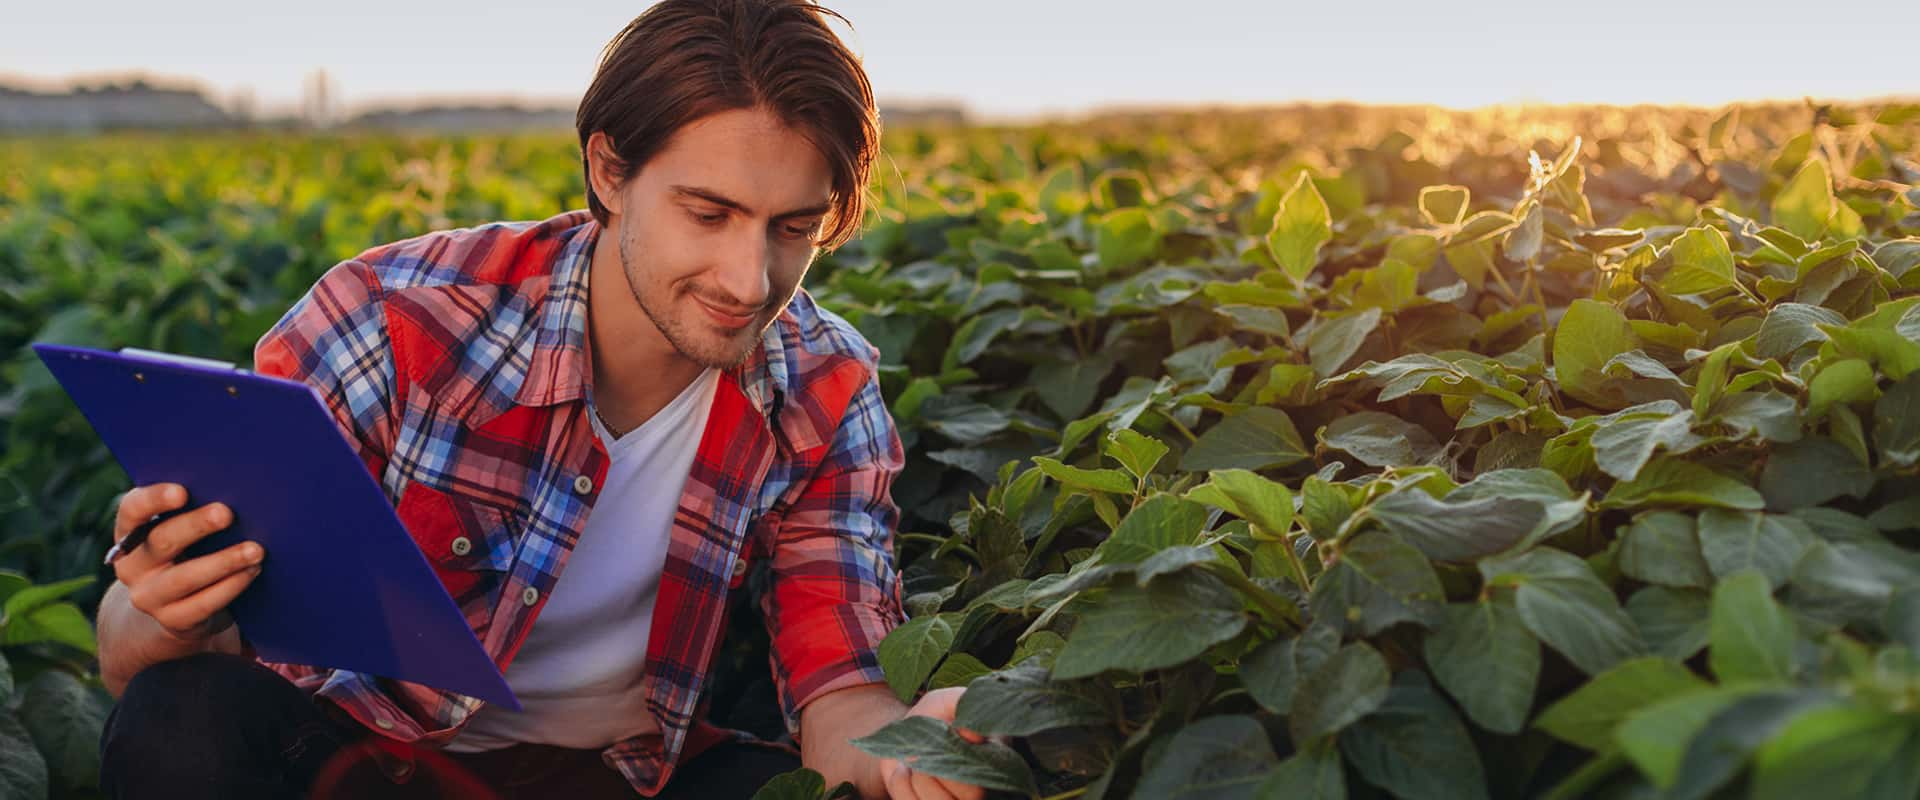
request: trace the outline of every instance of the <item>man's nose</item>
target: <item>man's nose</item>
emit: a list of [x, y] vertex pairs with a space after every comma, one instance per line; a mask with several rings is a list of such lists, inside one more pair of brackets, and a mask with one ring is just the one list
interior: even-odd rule
[[749, 231], [740, 236], [718, 261], [714, 285], [736, 306], [728, 310], [760, 309], [768, 302], [770, 291], [769, 273], [772, 267], [770, 260], [774, 252], [765, 237]]

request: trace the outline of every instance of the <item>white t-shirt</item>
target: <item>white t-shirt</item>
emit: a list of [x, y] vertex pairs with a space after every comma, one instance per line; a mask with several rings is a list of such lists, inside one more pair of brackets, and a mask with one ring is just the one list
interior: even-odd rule
[[524, 742], [586, 749], [604, 747], [627, 737], [659, 731], [657, 722], [645, 708], [643, 670], [655, 601], [677, 507], [711, 408], [721, 371], [709, 368], [663, 409], [637, 427], [614, 440], [590, 407], [588, 415], [610, 458], [603, 489], [552, 593], [504, 677], [524, 707], [520, 713], [494, 705], [483, 706], [445, 749], [460, 753], [493, 750]]

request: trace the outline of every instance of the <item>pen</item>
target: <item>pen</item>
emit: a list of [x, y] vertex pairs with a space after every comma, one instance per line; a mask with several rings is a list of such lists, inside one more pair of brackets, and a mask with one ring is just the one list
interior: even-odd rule
[[139, 547], [159, 524], [179, 514], [184, 513], [187, 509], [183, 507], [165, 511], [140, 524], [125, 537], [114, 544], [107, 553], [103, 561], [104, 564], [110, 565]]

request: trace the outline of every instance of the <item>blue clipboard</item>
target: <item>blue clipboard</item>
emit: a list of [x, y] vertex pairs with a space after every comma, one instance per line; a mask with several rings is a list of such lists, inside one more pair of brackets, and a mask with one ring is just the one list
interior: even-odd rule
[[233, 509], [233, 524], [190, 546], [183, 557], [199, 556], [247, 540], [261, 543], [267, 554], [262, 571], [229, 608], [242, 635], [264, 660], [350, 670], [427, 685], [521, 710], [518, 700], [396, 515], [393, 505], [346, 440], [316, 389], [304, 383], [255, 373], [229, 363], [128, 348], [118, 352], [36, 343], [33, 348], [137, 486], [172, 481], [188, 488], [190, 508], [218, 501]]

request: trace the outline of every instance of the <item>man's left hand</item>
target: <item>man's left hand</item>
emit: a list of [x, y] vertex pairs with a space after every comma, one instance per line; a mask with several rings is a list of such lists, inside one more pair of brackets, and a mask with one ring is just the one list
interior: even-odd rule
[[[983, 788], [913, 770], [911, 764], [895, 759], [881, 759], [879, 767], [890, 800], [982, 800], [986, 794]], [[958, 700], [965, 690], [962, 686], [930, 691], [906, 712], [908, 716], [917, 715], [931, 717], [951, 724], [955, 717]], [[956, 733], [969, 742], [978, 743], [985, 741], [985, 737], [963, 728], [955, 728]]]

